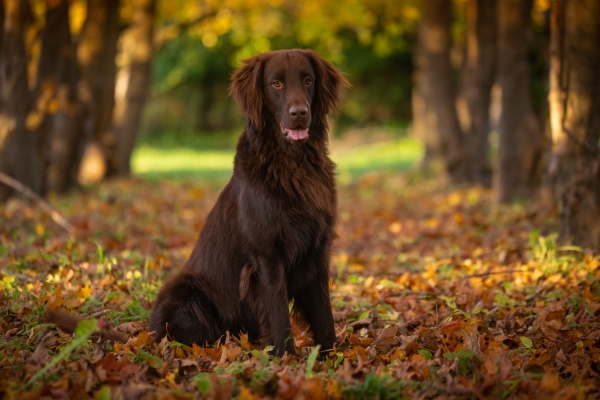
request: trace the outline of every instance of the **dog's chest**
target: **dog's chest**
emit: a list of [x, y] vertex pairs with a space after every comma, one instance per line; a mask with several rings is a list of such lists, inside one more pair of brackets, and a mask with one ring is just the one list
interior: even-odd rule
[[325, 174], [318, 175], [313, 169], [314, 175], [308, 174], [306, 170], [299, 174], [288, 173], [285, 180], [265, 177], [265, 180], [257, 184], [245, 186], [239, 198], [240, 218], [249, 239], [255, 242], [255, 248], [262, 249], [268, 252], [272, 250], [284, 253], [290, 262], [300, 257], [308, 252], [330, 234], [335, 221], [336, 199], [335, 187], [332, 179], [328, 182], [329, 177]]

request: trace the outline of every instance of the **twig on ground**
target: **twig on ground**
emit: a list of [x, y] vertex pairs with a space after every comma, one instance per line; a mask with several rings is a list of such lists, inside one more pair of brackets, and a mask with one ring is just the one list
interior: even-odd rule
[[72, 225], [63, 217], [46, 201], [29, 188], [13, 178], [1, 172], [0, 173], [0, 182], [10, 187], [33, 200], [38, 206], [48, 214], [55, 223], [70, 233], [73, 231]]
[[585, 311], [585, 307], [582, 307], [579, 312], [578, 312], [573, 320], [575, 322], [579, 321], [580, 320], [582, 316]]
[[410, 320], [403, 324], [398, 326], [398, 329], [409, 328], [410, 326], [415, 324], [419, 322], [420, 319], [426, 318], [428, 314], [423, 314], [419, 316]]

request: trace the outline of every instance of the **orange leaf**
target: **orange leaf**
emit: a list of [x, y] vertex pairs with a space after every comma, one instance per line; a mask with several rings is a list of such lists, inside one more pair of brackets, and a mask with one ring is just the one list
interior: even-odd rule
[[440, 326], [440, 329], [443, 331], [453, 331], [458, 329], [460, 325], [459, 321], [453, 321], [451, 322], [445, 323]]
[[548, 371], [544, 375], [540, 384], [540, 390], [548, 393], [553, 394], [559, 391], [561, 387], [561, 382], [560, 378], [556, 375]]

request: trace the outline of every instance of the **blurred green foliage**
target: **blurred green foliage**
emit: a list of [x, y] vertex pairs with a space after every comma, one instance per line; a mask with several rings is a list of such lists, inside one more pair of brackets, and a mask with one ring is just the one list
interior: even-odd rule
[[[153, 65], [153, 92], [146, 111], [142, 134], [148, 137], [171, 135], [186, 137], [200, 133], [231, 131], [242, 126], [243, 120], [232, 99], [227, 97], [230, 73], [240, 64], [240, 60], [262, 52], [291, 48], [312, 48], [344, 71], [352, 85], [344, 101], [342, 112], [333, 129], [334, 134], [350, 126], [397, 125], [405, 126], [411, 117], [411, 93], [413, 77], [413, 57], [416, 47], [416, 25], [420, 15], [419, 0], [305, 0], [300, 2], [289, 0], [159, 0], [155, 41], [157, 49]], [[532, 34], [525, 39], [530, 43], [531, 84], [536, 109], [541, 113], [547, 93], [547, 56], [541, 49], [547, 48], [547, 0], [535, 0], [532, 12]], [[466, 0], [455, 0], [453, 29], [454, 47], [452, 58], [458, 81], [465, 47], [465, 32]]]
[[150, 136], [158, 136], [166, 133], [187, 136], [192, 133], [230, 130], [243, 124], [241, 116], [232, 100], [226, 96], [230, 73], [239, 65], [241, 59], [266, 51], [289, 48], [312, 48], [341, 68], [353, 85], [347, 97], [337, 126], [380, 124], [397, 124], [410, 119], [410, 106], [412, 71], [411, 50], [414, 44], [414, 27], [419, 15], [415, 0], [311, 0], [300, 2], [288, 0], [204, 0], [200, 1], [177, 0], [159, 2], [156, 36], [157, 49], [153, 67], [153, 91], [143, 126], [143, 133]]

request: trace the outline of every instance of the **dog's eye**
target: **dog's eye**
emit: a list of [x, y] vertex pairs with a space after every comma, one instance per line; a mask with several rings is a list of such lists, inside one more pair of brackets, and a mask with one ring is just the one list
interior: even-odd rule
[[307, 78], [304, 79], [304, 83], [306, 86], [310, 86], [312, 83], [312, 79], [311, 79], [307, 77]]
[[280, 88], [282, 87], [282, 83], [280, 81], [276, 80], [274, 82], [273, 80], [272, 86], [276, 88]]

